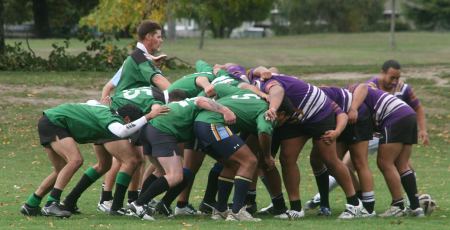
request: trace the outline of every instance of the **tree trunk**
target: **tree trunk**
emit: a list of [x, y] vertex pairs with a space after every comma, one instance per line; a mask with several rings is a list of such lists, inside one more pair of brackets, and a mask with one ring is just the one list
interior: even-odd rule
[[203, 49], [204, 44], [204, 40], [206, 29], [205, 22], [203, 21], [198, 23], [200, 24], [199, 25], [201, 34], [200, 33], [199, 47], [198, 47], [200, 50]]
[[167, 18], [167, 22], [168, 28], [167, 35], [167, 39], [172, 41], [176, 39], [176, 19], [174, 13], [174, 7], [175, 1], [173, 0], [169, 0], [167, 6], [167, 12], [166, 10]]
[[49, 19], [47, 1], [45, 0], [33, 0], [33, 9], [34, 25], [35, 35], [39, 38], [46, 38], [50, 36], [50, 32]]
[[396, 2], [395, 0], [391, 0], [391, 10], [390, 27], [390, 46], [391, 50], [395, 50], [396, 49], [395, 34], [395, 29], [396, 11]]
[[3, 55], [5, 51], [5, 47], [4, 30], [4, 5], [3, 0], [0, 0], [0, 55]]

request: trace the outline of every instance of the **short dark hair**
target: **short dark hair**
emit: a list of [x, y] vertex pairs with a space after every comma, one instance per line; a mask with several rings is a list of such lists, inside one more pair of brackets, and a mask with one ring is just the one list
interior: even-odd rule
[[140, 40], [144, 40], [145, 36], [150, 33], [151, 34], [153, 35], [158, 30], [162, 30], [161, 26], [156, 22], [149, 20], [145, 20], [138, 26], [137, 31], [139, 41]]
[[120, 116], [124, 118], [127, 116], [128, 116], [131, 121], [137, 120], [138, 119], [144, 115], [143, 111], [136, 106], [131, 104], [127, 104], [123, 106], [118, 108], [117, 111], [117, 112]]
[[169, 94], [169, 99], [170, 103], [172, 101], [179, 101], [183, 100], [187, 98], [187, 95], [185, 91], [179, 89], [176, 89], [172, 90]]
[[278, 109], [278, 112], [285, 112], [285, 115], [289, 117], [295, 112], [295, 108], [290, 99], [286, 96], [284, 96], [284, 97], [281, 104]]
[[401, 66], [399, 62], [395, 60], [387, 60], [382, 66], [382, 71], [386, 73], [389, 69], [390, 68], [397, 69], [395, 70], [400, 70], [401, 68]]

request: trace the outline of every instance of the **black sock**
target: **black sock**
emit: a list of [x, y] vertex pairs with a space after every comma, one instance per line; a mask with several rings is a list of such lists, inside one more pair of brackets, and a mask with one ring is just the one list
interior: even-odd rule
[[416, 178], [414, 172], [411, 170], [407, 170], [407, 171], [401, 174], [401, 182], [410, 202], [410, 207], [413, 211], [414, 210], [419, 207], [418, 193], [417, 191]]
[[150, 200], [169, 189], [169, 185], [165, 177], [163, 176], [162, 176], [152, 183], [145, 191], [141, 191], [141, 193], [138, 198], [135, 202], [136, 204], [141, 206], [147, 204]]
[[194, 177], [193, 173], [188, 169], [184, 168], [183, 171], [183, 179], [180, 183], [169, 189], [168, 190], [164, 196], [161, 201], [167, 206], [165, 207], [170, 207], [172, 203], [175, 199], [192, 181]]
[[55, 188], [54, 187], [51, 191], [49, 196], [48, 197], [47, 202], [45, 206], [47, 206], [47, 207], [51, 205], [51, 203], [55, 202], [59, 202], [60, 201], [61, 193], [62, 195], [62, 190]]
[[123, 203], [128, 186], [131, 180], [131, 176], [124, 172], [121, 171], [117, 174], [116, 179], [116, 186], [114, 194], [113, 201], [111, 208], [111, 210], [116, 211], [122, 208], [123, 207]]
[[261, 176], [260, 179], [263, 183], [265, 187], [267, 192], [268, 192], [271, 197], [273, 195], [271, 194], [270, 193], [269, 187], [266, 177], [262, 176]]
[[363, 191], [360, 190], [356, 191], [356, 195], [358, 198], [358, 199], [362, 200], [362, 192]]
[[218, 177], [217, 188], [218, 186], [218, 199], [216, 205], [216, 209], [221, 212], [222, 212], [226, 211], [228, 207], [227, 205], [228, 199], [231, 193], [234, 183], [233, 179], [221, 177]]
[[329, 202], [329, 173], [326, 167], [324, 169], [318, 172], [314, 172], [317, 186], [319, 191], [320, 197], [320, 206], [329, 208], [330, 207]]
[[204, 196], [203, 201], [209, 204], [214, 204], [216, 201], [216, 197], [218, 190], [218, 178], [223, 168], [223, 165], [216, 163], [211, 169], [208, 176], [207, 184]]
[[392, 200], [391, 206], [396, 206], [403, 210], [405, 209], [404, 204], [404, 199], [403, 198], [396, 200]]
[[246, 200], [245, 203], [251, 205], [251, 204], [255, 204], [256, 202], [256, 189], [251, 189], [251, 190], [249, 189], [246, 196]]
[[291, 210], [294, 210], [300, 212], [302, 208], [301, 201], [302, 200], [296, 200], [294, 201], [290, 201]]
[[375, 200], [375, 196], [373, 191], [369, 192], [363, 192], [362, 195], [362, 200], [364, 208], [370, 213], [372, 213], [374, 209]]
[[128, 201], [126, 202], [130, 203], [134, 201], [138, 198], [139, 194], [139, 192], [137, 191], [131, 191], [129, 190], [127, 194], [128, 196]]
[[346, 198], [348, 204], [355, 206], [358, 206], [359, 205], [359, 201], [357, 196], [356, 195], [356, 194], [352, 196]]
[[112, 191], [107, 191], [103, 190], [102, 193], [100, 201], [100, 203], [104, 203], [102, 202], [107, 201], [113, 200]]
[[158, 177], [157, 177], [153, 174], [151, 174], [151, 175], [147, 177], [143, 183], [141, 190], [142, 191], [148, 190], [147, 189], [152, 183], [158, 179]]
[[184, 201], [177, 201], [177, 205], [175, 205], [179, 208], [183, 208], [187, 206], [188, 204], [188, 202]]
[[272, 198], [272, 202], [274, 209], [281, 212], [285, 212], [287, 209], [284, 198], [282, 193], [280, 193], [280, 194]]
[[[67, 196], [64, 201], [64, 205], [67, 207], [71, 208], [75, 207], [76, 204], [82, 193], [98, 179], [98, 176], [94, 179], [85, 173], [82, 177], [77, 184]], [[94, 170], [93, 167], [92, 170]]]
[[234, 179], [234, 192], [232, 210], [233, 213], [238, 213], [240, 210], [245, 204], [246, 196], [247, 196], [248, 188], [252, 180], [241, 176], [236, 176]]

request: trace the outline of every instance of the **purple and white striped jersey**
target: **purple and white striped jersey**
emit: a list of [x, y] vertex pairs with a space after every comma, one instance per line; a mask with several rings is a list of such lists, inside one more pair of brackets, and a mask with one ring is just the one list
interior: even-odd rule
[[326, 96], [337, 104], [344, 112], [348, 113], [349, 110], [352, 102], [353, 96], [353, 95], [349, 90], [342, 88], [331, 86], [326, 86], [322, 87], [318, 87], [326, 94]]
[[340, 108], [334, 108], [332, 105], [332, 101], [317, 87], [303, 81], [293, 76], [278, 74], [274, 74], [271, 79], [264, 81], [257, 79], [253, 79], [252, 83], [265, 93], [269, 93], [269, 90], [272, 86], [279, 85], [284, 89], [286, 95], [297, 109], [293, 116], [297, 118], [302, 123], [311, 123], [320, 121], [328, 116], [331, 112], [341, 113]]
[[[410, 86], [404, 82], [400, 80], [396, 86], [389, 92], [387, 93], [391, 94], [407, 103], [408, 105], [414, 109], [416, 109], [420, 102], [416, 96], [414, 92]], [[368, 86], [374, 89], [380, 89], [380, 84], [377, 76], [375, 76], [367, 81]]]
[[415, 113], [415, 111], [403, 101], [394, 96], [383, 91], [378, 89], [373, 89], [368, 86], [368, 93], [366, 98], [364, 102], [372, 112], [374, 115], [374, 120], [378, 128], [382, 128], [394, 123], [402, 118], [410, 115]]

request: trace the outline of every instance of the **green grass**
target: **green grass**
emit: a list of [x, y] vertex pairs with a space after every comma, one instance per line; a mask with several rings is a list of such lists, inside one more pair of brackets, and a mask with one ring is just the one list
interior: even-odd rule
[[[87, 190], [80, 200], [79, 206], [83, 214], [63, 220], [51, 218], [38, 217], [28, 218], [21, 215], [18, 211], [20, 206], [51, 170], [50, 164], [42, 148], [39, 144], [36, 129], [37, 120], [43, 110], [50, 106], [45, 103], [52, 99], [62, 99], [66, 94], [66, 100], [77, 101], [88, 99], [92, 92], [98, 92], [98, 96], [103, 85], [113, 73], [74, 72], [62, 73], [58, 72], [44, 73], [14, 72], [0, 72], [0, 86], [8, 86], [10, 90], [0, 91], [0, 96], [9, 98], [0, 102], [1, 111], [0, 116], [0, 228], [49, 229], [55, 228], [94, 229], [216, 229], [369, 229], [446, 229], [450, 223], [450, 199], [447, 192], [450, 187], [448, 178], [450, 167], [450, 160], [448, 155], [450, 108], [448, 103], [449, 93], [448, 87], [441, 87], [428, 80], [414, 80], [410, 81], [426, 108], [432, 146], [426, 147], [415, 145], [412, 157], [417, 174], [418, 186], [421, 193], [430, 193], [438, 203], [439, 207], [432, 216], [422, 219], [405, 218], [393, 219], [384, 219], [378, 218], [366, 220], [340, 221], [335, 218], [343, 209], [345, 198], [342, 191], [338, 189], [330, 195], [333, 212], [332, 218], [317, 218], [314, 212], [308, 212], [305, 219], [298, 221], [283, 221], [265, 217], [261, 223], [235, 223], [215, 222], [206, 217], [191, 218], [187, 217], [178, 217], [172, 220], [161, 218], [154, 222], [146, 222], [131, 218], [111, 217], [96, 211], [96, 205], [100, 194], [101, 182], [97, 182]], [[308, 157], [311, 146], [308, 144], [302, 152], [298, 162], [302, 175], [300, 189], [303, 203], [316, 192], [316, 187], [309, 163]], [[379, 214], [389, 206], [390, 197], [383, 179], [375, 164], [375, 156], [369, 156], [370, 166], [374, 174], [376, 199], [376, 210]], [[191, 201], [196, 207], [201, 200], [205, 187], [206, 175], [214, 162], [208, 157], [197, 176], [191, 196]], [[91, 145], [81, 145], [80, 149], [85, 159], [84, 164], [63, 193], [63, 197], [71, 190], [86, 168], [96, 162]], [[35, 89], [47, 89], [47, 87], [64, 86], [67, 90], [37, 93], [31, 98], [39, 103], [14, 99], [28, 99], [27, 94]], [[268, 204], [269, 198], [262, 184], [259, 182], [257, 200], [260, 208]], [[317, 84], [328, 84], [341, 85], [346, 84], [351, 80], [313, 80]], [[188, 70], [170, 71], [166, 75], [177, 77], [189, 71]], [[292, 72], [302, 72], [301, 68], [290, 67]], [[73, 90], [78, 90], [79, 95], [73, 96]], [[18, 92], [10, 92], [11, 88]]]
[[[449, 63], [450, 57], [450, 33], [408, 32], [401, 32], [396, 34], [397, 48], [394, 52], [389, 50], [389, 33], [364, 33], [342, 34], [311, 34], [295, 36], [275, 37], [260, 39], [206, 39], [204, 49], [198, 50], [198, 39], [178, 39], [174, 41], [167, 41], [163, 44], [162, 51], [172, 56], [176, 56], [191, 63], [200, 58], [207, 60], [213, 63], [236, 62], [246, 66], [264, 65], [273, 66], [301, 66], [320, 70], [315, 72], [325, 72], [321, 66], [334, 66], [332, 72], [340, 70], [344, 66], [353, 65], [358, 66], [365, 65], [377, 71], [382, 62], [390, 58], [398, 59], [403, 65], [423, 65], [441, 63]], [[43, 40], [30, 39], [30, 47], [39, 55], [46, 57], [52, 49], [50, 44], [56, 42], [62, 45], [62, 40], [53, 39]], [[75, 53], [83, 51], [85, 45], [73, 38], [69, 51]], [[135, 43], [130, 39], [123, 39], [114, 43], [121, 47]], [[7, 43], [11, 44], [18, 41], [25, 43], [25, 39], [6, 39]], [[355, 67], [357, 71], [367, 71], [366, 67], [361, 68]], [[296, 70], [302, 73], [304, 69]]]

